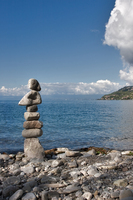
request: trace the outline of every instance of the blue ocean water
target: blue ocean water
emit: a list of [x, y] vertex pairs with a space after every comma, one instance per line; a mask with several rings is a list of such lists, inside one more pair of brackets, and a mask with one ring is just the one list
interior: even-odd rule
[[[71, 149], [77, 149], [90, 146], [103, 147], [115, 149], [133, 149], [133, 101], [114, 101], [75, 99], [69, 99], [51, 100], [45, 99], [41, 105], [38, 105], [38, 111], [40, 114], [40, 121], [43, 121], [43, 135], [39, 138], [42, 145], [45, 149], [49, 149], [59, 147], [67, 147]], [[24, 112], [26, 112], [25, 106], [18, 106], [18, 100], [1, 100], [0, 103], [0, 152], [12, 152], [23, 151], [23, 147], [24, 139], [21, 134], [23, 129], [24, 116]]]

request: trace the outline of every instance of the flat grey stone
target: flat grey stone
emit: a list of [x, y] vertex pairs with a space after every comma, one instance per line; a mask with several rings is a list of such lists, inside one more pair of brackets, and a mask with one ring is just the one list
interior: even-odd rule
[[42, 161], [44, 160], [45, 154], [44, 150], [39, 141], [38, 138], [27, 138], [26, 140], [25, 138], [24, 145], [24, 150], [25, 156], [26, 156], [31, 159], [36, 159]]
[[20, 182], [20, 178], [16, 176], [12, 176], [8, 178], [7, 178], [5, 182], [4, 183], [5, 186], [12, 185], [18, 185]]
[[36, 90], [36, 91], [40, 91], [41, 89], [39, 82], [35, 79], [31, 78], [30, 80], [29, 78], [28, 85], [29, 89]]
[[9, 155], [5, 154], [1, 154], [0, 152], [0, 159], [9, 160], [10, 159]]
[[36, 196], [32, 193], [28, 193], [21, 199], [24, 200], [36, 200]]
[[64, 194], [69, 194], [80, 190], [81, 188], [76, 186], [70, 185], [66, 187], [63, 191]]
[[93, 166], [89, 166], [87, 172], [87, 174], [93, 176], [98, 173], [98, 172], [97, 168]]
[[47, 184], [52, 183], [56, 183], [61, 179], [59, 177], [53, 176], [46, 176], [44, 175], [41, 180], [41, 184], [42, 183], [46, 184], [45, 183]]
[[29, 181], [23, 185], [24, 187], [23, 186], [23, 191], [28, 192], [30, 192], [31, 191], [33, 187], [37, 186], [37, 183], [34, 179], [33, 181]]
[[121, 200], [125, 200], [126, 199], [127, 200], [129, 198], [133, 200], [133, 192], [132, 191], [128, 189], [129, 190], [124, 190], [120, 192], [119, 200], [120, 199]]
[[23, 190], [21, 189], [17, 190], [9, 199], [10, 200], [17, 200], [21, 198], [23, 194]]
[[3, 189], [3, 196], [6, 197], [13, 195], [19, 188], [20, 187], [16, 186], [10, 185], [11, 186], [7, 186], [7, 187]]
[[121, 186], [126, 187], [128, 184], [126, 179], [118, 179], [120, 180], [116, 180], [113, 184], [117, 186]]
[[23, 166], [22, 168], [21, 166], [21, 171], [22, 171], [27, 174], [31, 174], [35, 171], [34, 167], [30, 166]]
[[42, 103], [42, 100], [40, 95], [37, 91], [33, 90], [32, 90], [26, 94], [19, 102], [18, 105], [22, 106], [26, 106], [37, 105]]
[[67, 157], [73, 157], [80, 156], [82, 154], [78, 151], [73, 151], [67, 150], [65, 153]]
[[60, 166], [64, 164], [62, 160], [54, 160], [51, 165], [52, 167], [56, 167]]
[[37, 105], [33, 105], [29, 106], [26, 106], [27, 113], [28, 112], [37, 112], [38, 110], [38, 109]]
[[23, 123], [23, 127], [26, 129], [41, 129], [43, 126], [43, 122], [35, 120], [33, 121], [26, 121]]
[[22, 136], [26, 138], [36, 138], [42, 136], [43, 132], [42, 129], [24, 129], [22, 132]]
[[120, 192], [118, 191], [114, 191], [116, 192], [111, 192], [111, 198], [119, 198]]
[[34, 120], [38, 120], [40, 118], [40, 114], [37, 112], [25, 112], [24, 115], [25, 120], [30, 121]]

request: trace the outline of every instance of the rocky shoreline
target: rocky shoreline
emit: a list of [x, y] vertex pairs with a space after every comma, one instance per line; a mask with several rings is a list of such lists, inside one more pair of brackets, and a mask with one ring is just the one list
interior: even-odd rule
[[35, 159], [29, 160], [22, 151], [15, 154], [0, 154], [0, 200], [120, 200], [133, 200], [133, 151], [127, 151], [107, 150], [99, 148], [90, 148], [82, 149], [79, 151], [72, 151], [66, 148], [59, 148], [45, 151], [45, 156], [44, 161], [34, 160]]

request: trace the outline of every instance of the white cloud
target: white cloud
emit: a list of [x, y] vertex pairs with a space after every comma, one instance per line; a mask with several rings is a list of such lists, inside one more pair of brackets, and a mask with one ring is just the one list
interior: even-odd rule
[[[133, 67], [133, 1], [131, 0], [116, 0], [114, 9], [112, 10], [111, 15], [108, 22], [106, 26], [105, 37], [104, 44], [106, 44], [110, 46], [113, 46], [119, 49], [123, 62], [124, 65], [129, 65], [127, 66]], [[124, 80], [126, 80], [127, 78], [128, 77], [124, 75], [124, 71], [120, 70], [120, 78]], [[131, 72], [131, 75], [128, 74], [131, 78], [132, 74], [130, 69], [128, 73], [130, 73]]]
[[131, 67], [129, 68], [128, 68], [124, 70], [120, 70], [120, 77], [121, 79], [126, 81], [127, 83], [127, 85], [133, 85], [133, 68]]
[[23, 86], [23, 84], [20, 88], [14, 87], [16, 88], [7, 88], [4, 86], [3, 85], [0, 89], [0, 95], [3, 96], [20, 96], [24, 95], [29, 91], [28, 86], [28, 85]]
[[[97, 82], [87, 83], [79, 82], [81, 83], [41, 83], [41, 95], [52, 95], [56, 94], [63, 95], [63, 94], [68, 95], [80, 95], [88, 94], [86, 95], [93, 94], [104, 94], [109, 93], [117, 90], [122, 87], [119, 84], [119, 83], [112, 82], [108, 80], [98, 80]], [[29, 90], [27, 85], [23, 86], [19, 87], [21, 88], [5, 88], [3, 85], [0, 90], [0, 95], [5, 96], [22, 96], [26, 94]]]

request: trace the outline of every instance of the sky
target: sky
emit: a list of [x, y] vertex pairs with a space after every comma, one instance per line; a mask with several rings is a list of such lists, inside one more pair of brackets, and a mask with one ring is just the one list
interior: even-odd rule
[[0, 0], [0, 96], [21, 96], [25, 94], [29, 91], [27, 84], [30, 78], [35, 78], [41, 83], [41, 95], [66, 94], [76, 95], [85, 94], [107, 94], [127, 85], [133, 85], [133, 11], [133, 0], [59, 0]]

